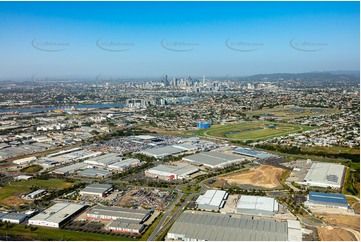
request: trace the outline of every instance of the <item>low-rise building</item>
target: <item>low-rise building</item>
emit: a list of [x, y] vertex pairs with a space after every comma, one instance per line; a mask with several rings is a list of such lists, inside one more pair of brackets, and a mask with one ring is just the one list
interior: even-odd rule
[[93, 184], [86, 186], [84, 189], [79, 192], [80, 195], [87, 196], [93, 196], [104, 197], [108, 194], [113, 190], [113, 186], [109, 184]]
[[236, 211], [241, 214], [258, 215], [262, 215], [271, 216], [276, 212], [279, 210], [279, 205], [277, 201], [273, 198], [268, 197], [256, 196], [241, 195], [237, 205]]
[[224, 206], [225, 203], [228, 196], [228, 193], [224, 191], [220, 190], [207, 190], [205, 194], [204, 195], [200, 195], [196, 201], [196, 203], [199, 209], [210, 211], [217, 211]]
[[157, 178], [157, 179], [166, 180], [171, 181], [169, 180], [185, 179], [189, 178], [189, 176], [195, 173], [200, 170], [196, 167], [191, 165], [176, 165], [172, 166], [168, 165], [159, 165], [157, 166], [149, 169], [145, 171], [145, 175], [148, 177]]
[[324, 207], [337, 208], [348, 209], [349, 207], [346, 197], [342, 194], [335, 194], [316, 192], [309, 192], [308, 198], [306, 202], [304, 204], [309, 207]]

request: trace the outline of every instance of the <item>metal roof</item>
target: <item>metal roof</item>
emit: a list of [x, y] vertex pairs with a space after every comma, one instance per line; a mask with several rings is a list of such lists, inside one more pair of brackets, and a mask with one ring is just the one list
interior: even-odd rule
[[220, 207], [227, 194], [225, 191], [219, 190], [207, 190], [205, 194], [204, 195], [200, 195], [196, 201], [197, 204], [200, 205], [209, 205], [216, 206]]
[[230, 215], [210, 213], [198, 213], [184, 212], [176, 221], [171, 228], [168, 233], [179, 235], [183, 235], [185, 239], [209, 240], [214, 241], [244, 241], [267, 240], [280, 240], [284, 241], [287, 240], [287, 223], [268, 219], [254, 219], [250, 217], [243, 216], [239, 217], [231, 217]]
[[[276, 210], [278, 210], [278, 205], [277, 201], [273, 198], [259, 196], [255, 196], [241, 195], [241, 197], [238, 202], [237, 207], [239, 209], [247, 209], [260, 210], [272, 212]], [[277, 206], [274, 205], [277, 204]]]
[[333, 194], [317, 192], [309, 192], [309, 200], [320, 202], [332, 203], [337, 204], [348, 205], [345, 195], [341, 194]]
[[74, 172], [74, 171], [82, 169], [88, 166], [89, 165], [83, 162], [80, 163], [78, 163], [70, 165], [60, 168], [54, 170], [53, 172], [55, 173], [59, 173], [63, 174], [69, 172]]
[[133, 220], [121, 219], [115, 219], [117, 220], [113, 220], [108, 226], [108, 228], [117, 228], [128, 229], [141, 230], [144, 225], [139, 223], [139, 221], [137, 222]]
[[332, 185], [336, 185], [341, 186], [343, 174], [344, 172], [345, 166], [338, 164], [330, 163], [318, 162], [314, 162], [308, 172], [304, 179], [306, 182], [323, 183], [321, 184]]
[[125, 159], [127, 160], [123, 160], [119, 162], [114, 163], [110, 165], [109, 164], [109, 168], [114, 168], [114, 169], [127, 167], [133, 165], [135, 165], [141, 162], [140, 161], [139, 159]]
[[164, 165], [162, 164], [155, 167], [149, 169], [148, 172], [157, 174], [167, 176], [174, 174], [178, 175], [179, 176], [184, 176], [197, 172], [199, 169], [197, 167], [190, 165], [174, 165], [176, 166]]
[[107, 171], [90, 168], [85, 170], [80, 172], [79, 175], [80, 176], [96, 177], [97, 176], [106, 176], [111, 174], [112, 173]]
[[117, 217], [117, 219], [123, 219], [141, 221], [148, 215], [149, 211], [141, 209], [134, 209], [118, 207], [108, 207], [98, 206], [94, 208], [87, 212], [87, 214], [93, 214], [98, 216], [102, 216]]
[[261, 158], [259, 159], [264, 159], [272, 157], [272, 155], [268, 153], [263, 152], [259, 152], [254, 150], [242, 148], [238, 148], [232, 151], [234, 152], [232, 153], [244, 155], [252, 157]]
[[92, 184], [87, 186], [82, 190], [79, 192], [94, 193], [99, 193], [101, 194], [107, 191], [112, 188], [112, 185], [108, 184]]
[[61, 222], [80, 210], [81, 210], [86, 207], [83, 205], [78, 204], [66, 203], [62, 202], [64, 203], [58, 203], [38, 214], [29, 220], [30, 221], [44, 221], [56, 223], [61, 223]]
[[93, 164], [94, 163], [106, 165], [108, 165], [113, 163], [118, 162], [122, 160], [121, 154], [113, 153], [109, 153], [107, 154], [90, 159], [86, 160], [85, 163]]
[[206, 166], [215, 167], [220, 167], [224, 166], [229, 165], [236, 162], [242, 161], [245, 159], [243, 158], [238, 156], [221, 153], [219, 152], [211, 151], [209, 152], [204, 152], [184, 157], [183, 159], [192, 163], [198, 164], [202, 164]]
[[0, 220], [17, 220], [21, 221], [27, 218], [28, 216], [25, 214], [12, 212], [10, 213], [5, 213], [1, 215], [3, 216], [0, 216]]
[[185, 152], [185, 149], [173, 147], [174, 146], [165, 146], [165, 147], [149, 149], [146, 150], [142, 150], [139, 152], [149, 156], [160, 157], [164, 157], [179, 153], [184, 152]]

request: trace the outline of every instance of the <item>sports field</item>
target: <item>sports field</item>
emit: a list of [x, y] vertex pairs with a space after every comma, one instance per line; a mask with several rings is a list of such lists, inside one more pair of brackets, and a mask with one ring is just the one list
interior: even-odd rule
[[340, 111], [336, 109], [326, 108], [317, 108], [303, 107], [299, 107], [291, 105], [286, 105], [288, 106], [279, 106], [272, 108], [264, 108], [259, 110], [249, 111], [245, 113], [250, 116], [257, 115], [265, 117], [275, 117], [276, 119], [285, 120], [296, 118], [311, 116], [316, 116], [335, 113], [339, 112]]
[[21, 196], [30, 192], [32, 186], [39, 188], [63, 189], [66, 188], [71, 187], [74, 183], [65, 182], [60, 179], [52, 179], [46, 180], [35, 179], [27, 181], [23, 180], [21, 181], [15, 181], [11, 182], [0, 188], [0, 204], [12, 207], [20, 205], [26, 202], [26, 200], [21, 199]]
[[301, 132], [317, 128], [301, 125], [282, 123], [273, 122], [259, 121], [255, 122], [245, 122], [237, 124], [219, 125], [212, 126], [210, 129], [198, 130], [197, 129], [196, 134], [205, 136], [222, 138], [232, 140], [239, 140], [243, 141], [248, 140], [261, 140], [268, 139], [293, 133]]

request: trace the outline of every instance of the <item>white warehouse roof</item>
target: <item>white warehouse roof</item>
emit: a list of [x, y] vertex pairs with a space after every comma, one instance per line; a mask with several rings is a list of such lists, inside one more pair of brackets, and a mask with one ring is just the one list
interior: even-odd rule
[[314, 162], [308, 172], [304, 179], [307, 185], [313, 186], [328, 187], [328, 186], [341, 188], [342, 184], [342, 180], [345, 168], [345, 166], [343, 165], [331, 163], [318, 162]]
[[237, 205], [237, 209], [257, 210], [259, 210], [271, 212], [279, 210], [278, 209], [278, 205], [277, 201], [273, 198], [259, 196], [255, 196], [241, 195], [241, 197]]
[[224, 191], [220, 190], [207, 190], [205, 194], [204, 195], [200, 195], [196, 201], [197, 204], [200, 205], [204, 205], [219, 206], [217, 207], [221, 206], [223, 200], [226, 199], [227, 195], [228, 194]]

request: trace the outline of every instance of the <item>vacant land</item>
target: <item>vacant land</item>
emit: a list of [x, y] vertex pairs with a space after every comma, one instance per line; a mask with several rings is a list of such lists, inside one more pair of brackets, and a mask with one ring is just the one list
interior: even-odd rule
[[296, 118], [311, 116], [316, 116], [335, 113], [340, 112], [336, 109], [324, 108], [311, 108], [307, 107], [287, 106], [276, 106], [278, 107], [270, 108], [264, 108], [260, 110], [250, 111], [246, 112], [247, 115], [252, 116], [256, 115], [260, 116], [264, 115], [267, 116], [273, 116], [278, 118], [279, 119], [286, 120]]
[[330, 225], [335, 226], [345, 227], [359, 231], [360, 229], [360, 217], [358, 216], [343, 215], [337, 214], [316, 214], [320, 217], [321, 217], [329, 223]]
[[347, 198], [347, 202], [351, 205], [349, 206], [354, 209], [355, 213], [360, 214], [360, 202], [356, 199], [352, 197], [345, 197]]
[[317, 229], [319, 237], [320, 240], [323, 241], [356, 241], [356, 240], [355, 236], [353, 236], [352, 232], [349, 231], [345, 229], [339, 228], [334, 228], [330, 226], [326, 226], [328, 227], [318, 227]]
[[236, 124], [220, 125], [213, 126], [209, 129], [195, 131], [196, 134], [201, 135], [222, 138], [232, 140], [239, 140], [243, 141], [248, 140], [259, 140], [268, 139], [280, 136], [304, 131], [314, 129], [317, 127], [311, 127], [302, 125], [298, 125], [285, 123], [267, 122], [263, 121], [257, 121], [255, 122], [245, 122]]
[[263, 165], [256, 168], [252, 168], [248, 171], [230, 175], [219, 178], [220, 180], [224, 180], [229, 184], [239, 186], [248, 185], [265, 188], [266, 189], [271, 189], [282, 188], [280, 181], [282, 174], [287, 170], [280, 168], [276, 167], [267, 165]]
[[133, 240], [135, 239], [101, 234], [99, 234], [82, 232], [65, 230], [52, 228], [46, 228], [40, 227], [33, 231], [27, 228], [23, 225], [15, 225], [14, 227], [9, 229], [5, 229], [5, 226], [0, 227], [0, 234], [5, 235], [5, 234], [10, 235], [14, 235], [21, 236], [25, 239], [34, 240], [34, 239], [39, 240], [58, 240], [58, 241], [62, 240], [67, 241], [65, 240], [80, 241], [97, 241], [106, 240], [110, 241], [121, 240]]
[[35, 173], [42, 170], [43, 168], [42, 166], [38, 165], [32, 165], [27, 167], [26, 167], [22, 169], [21, 168], [21, 172], [30, 173]]
[[21, 196], [30, 192], [32, 187], [42, 188], [49, 189], [62, 189], [70, 187], [74, 184], [73, 183], [65, 182], [60, 179], [52, 179], [46, 180], [34, 179], [28, 181], [22, 180], [24, 181], [14, 181], [5, 185], [4, 187], [0, 188], [0, 204], [13, 207], [13, 206], [17, 206], [26, 202], [26, 200], [21, 199]]

